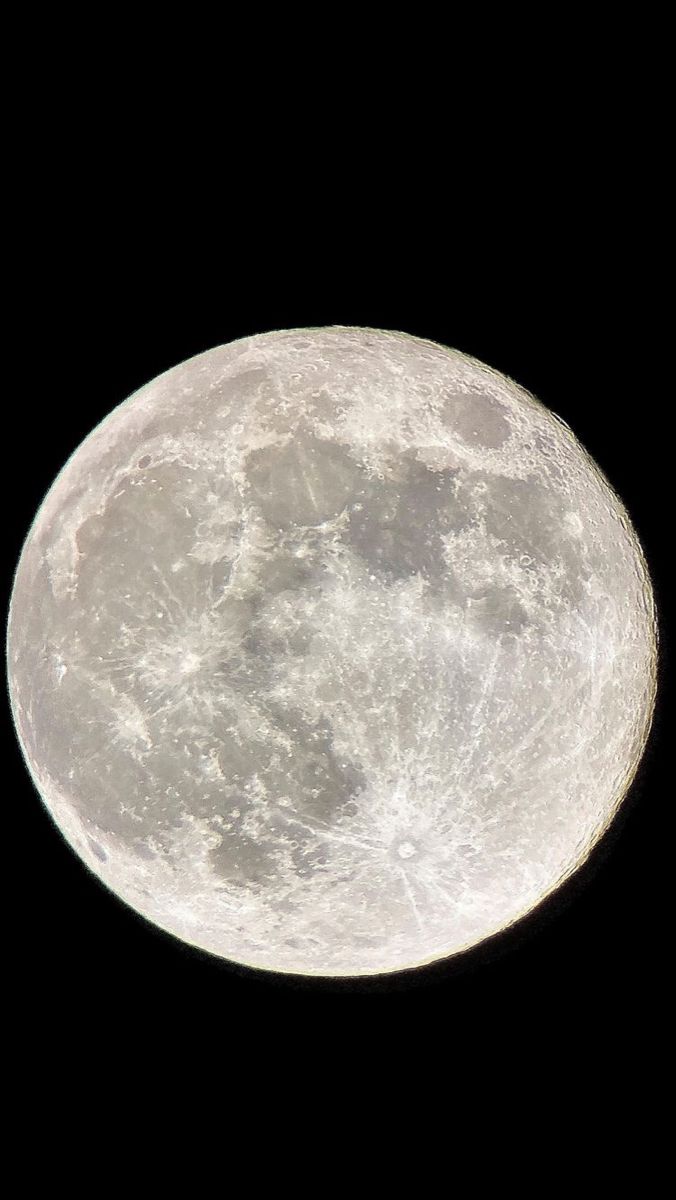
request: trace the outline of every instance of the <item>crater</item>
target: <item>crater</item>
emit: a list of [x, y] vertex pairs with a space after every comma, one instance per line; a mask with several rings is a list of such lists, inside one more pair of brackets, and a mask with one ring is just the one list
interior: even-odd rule
[[411, 858], [417, 854], [417, 848], [411, 841], [402, 841], [397, 847], [397, 853], [400, 858], [406, 860]]
[[99, 861], [104, 862], [108, 861], [108, 855], [98, 842], [91, 838], [87, 837], [88, 844], [92, 852]]

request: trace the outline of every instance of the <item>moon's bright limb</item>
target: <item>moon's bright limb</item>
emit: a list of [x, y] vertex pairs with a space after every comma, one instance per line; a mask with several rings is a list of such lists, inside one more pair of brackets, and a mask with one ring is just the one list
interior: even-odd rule
[[338, 327], [269, 333], [213, 349], [163, 374], [115, 410], [74, 453], [44, 500], [22, 552], [14, 586], [8, 633], [9, 684], [16, 726], [31, 774], [54, 820], [86, 864], [118, 895], [160, 927], [212, 953], [258, 967], [309, 974], [350, 975], [389, 972], [453, 954], [510, 925], [555, 888], [580, 864], [613, 816], [632, 778], [647, 736], [654, 699], [656, 636], [652, 595], [641, 551], [622, 505], [567, 427], [514, 383], [461, 353], [399, 333]]

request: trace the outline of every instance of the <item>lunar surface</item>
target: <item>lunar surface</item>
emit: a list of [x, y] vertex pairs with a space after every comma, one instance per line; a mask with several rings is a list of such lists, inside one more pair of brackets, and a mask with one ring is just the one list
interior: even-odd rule
[[164, 373], [115, 409], [76, 450], [47, 495], [25, 543], [15, 579], [8, 630], [8, 673], [14, 719], [28, 767], [50, 815], [85, 864], [120, 898], [175, 937], [232, 961], [284, 972], [331, 976], [387, 973], [445, 957], [483, 941], [530, 911], [581, 863], [614, 815], [632, 779], [646, 739], [654, 699], [656, 638], [652, 593], [640, 548], [621, 503], [567, 426], [513, 382], [465, 355], [401, 333], [332, 327], [268, 333], [212, 349]]

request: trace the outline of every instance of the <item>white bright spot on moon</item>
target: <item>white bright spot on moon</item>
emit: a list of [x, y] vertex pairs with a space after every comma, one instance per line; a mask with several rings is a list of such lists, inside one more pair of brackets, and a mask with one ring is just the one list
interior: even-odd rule
[[415, 854], [415, 847], [409, 842], [404, 842], [399, 845], [398, 852], [400, 857], [405, 859], [410, 857]]
[[347, 975], [393, 971], [454, 954], [503, 929], [532, 909], [581, 863], [615, 814], [635, 772], [647, 735], [655, 691], [656, 632], [651, 591], [642, 554], [624, 508], [567, 426], [510, 380], [458, 352], [399, 333], [337, 327], [269, 333], [213, 349], [164, 373], [115, 410], [73, 454], [44, 500], [24, 547], [15, 579], [8, 630], [9, 690], [21, 747], [44, 803], [79, 856], [117, 895], [164, 929], [217, 955], [258, 967], [308, 974]]

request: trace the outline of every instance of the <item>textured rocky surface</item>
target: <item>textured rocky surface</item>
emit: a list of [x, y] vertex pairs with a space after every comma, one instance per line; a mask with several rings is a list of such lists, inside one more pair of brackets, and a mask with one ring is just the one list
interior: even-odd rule
[[27, 539], [15, 582], [7, 641], [10, 690], [19, 737], [36, 785], [60, 829], [88, 866], [124, 900], [167, 931], [221, 956], [280, 971], [357, 975], [393, 970], [453, 953], [512, 923], [578, 866], [611, 818], [628, 785], [645, 741], [653, 701], [655, 640], [652, 600], [641, 553], [621, 505], [566, 426], [512, 382], [457, 352], [401, 334], [345, 328], [274, 332], [214, 349], [163, 374], [114, 411], [76, 451], [49, 492]]

